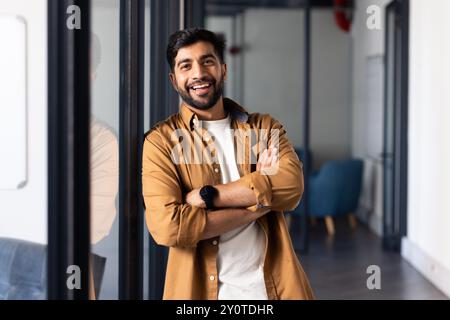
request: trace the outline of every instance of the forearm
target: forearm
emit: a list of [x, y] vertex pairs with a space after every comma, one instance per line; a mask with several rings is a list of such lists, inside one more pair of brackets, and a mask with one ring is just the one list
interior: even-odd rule
[[[214, 185], [217, 192], [209, 201], [213, 201], [212, 206], [215, 208], [247, 208], [253, 211], [265, 207], [270, 207], [273, 187], [269, 176], [277, 175], [278, 172], [287, 170], [283, 168], [279, 168], [278, 159], [278, 148], [271, 147], [262, 153], [256, 167], [257, 170], [242, 177], [238, 180], [226, 184]], [[187, 194], [185, 201], [194, 206], [204, 208], [207, 206], [200, 193], [202, 188], [197, 188]], [[283, 173], [276, 179], [281, 185], [280, 189], [289, 192], [290, 188], [289, 183], [285, 184], [287, 178]], [[205, 189], [206, 195], [208, 191]]]
[[243, 207], [249, 207], [255, 205], [257, 201], [254, 191], [250, 188], [236, 181], [230, 183], [218, 185], [214, 186], [218, 191], [218, 195], [214, 201], [214, 205], [216, 208]]
[[207, 217], [206, 226], [201, 237], [201, 240], [208, 239], [215, 237], [232, 230], [249, 223], [255, 220], [266, 213], [264, 212], [253, 212], [245, 209], [239, 208], [229, 208], [227, 209], [222, 209], [208, 212]]
[[[239, 180], [226, 184], [215, 186], [218, 191], [218, 195], [214, 202], [216, 207], [244, 207], [248, 208], [260, 203], [257, 195], [261, 192], [255, 192], [255, 185], [243, 182], [241, 178]], [[264, 174], [272, 174], [277, 172], [278, 168], [278, 149], [275, 147], [270, 147], [261, 154], [257, 164], [256, 171], [260, 173], [264, 172]], [[266, 185], [263, 186], [267, 189]]]

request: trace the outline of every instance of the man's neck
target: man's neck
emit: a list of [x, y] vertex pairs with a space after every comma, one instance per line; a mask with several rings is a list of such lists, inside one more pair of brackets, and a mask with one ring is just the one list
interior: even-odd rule
[[225, 111], [222, 98], [220, 98], [215, 105], [211, 108], [207, 110], [202, 110], [198, 109], [186, 104], [186, 105], [191, 111], [195, 113], [200, 120], [210, 121], [219, 120], [223, 119], [227, 117], [227, 113]]

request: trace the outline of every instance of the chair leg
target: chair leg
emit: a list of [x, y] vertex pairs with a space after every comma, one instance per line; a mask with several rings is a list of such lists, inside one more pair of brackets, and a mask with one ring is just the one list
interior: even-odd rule
[[332, 216], [325, 216], [325, 222], [327, 230], [329, 236], [334, 236], [335, 232], [335, 229], [333, 220]]
[[348, 219], [350, 227], [354, 230], [355, 229], [357, 225], [357, 221], [355, 215], [353, 213], [349, 213], [348, 215]]

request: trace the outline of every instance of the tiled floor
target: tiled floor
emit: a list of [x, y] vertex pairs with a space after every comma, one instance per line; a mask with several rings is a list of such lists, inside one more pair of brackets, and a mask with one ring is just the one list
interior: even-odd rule
[[[382, 251], [381, 239], [359, 224], [353, 233], [345, 221], [337, 220], [336, 235], [333, 240], [327, 236], [324, 224], [320, 219], [317, 225], [310, 228], [310, 245], [308, 254], [299, 255], [301, 263], [309, 278], [317, 299], [447, 299], [447, 297], [436, 288], [397, 253]], [[381, 273], [381, 289], [368, 290], [367, 285], [367, 278], [371, 275], [365, 272], [370, 265], [376, 265], [380, 267]], [[295, 233], [292, 240], [295, 241]]]

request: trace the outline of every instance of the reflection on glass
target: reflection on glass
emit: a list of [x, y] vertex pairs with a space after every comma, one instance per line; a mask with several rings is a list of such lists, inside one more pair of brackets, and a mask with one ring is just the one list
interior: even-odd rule
[[91, 66], [91, 111], [90, 144], [91, 231], [91, 242], [90, 299], [118, 299], [118, 257], [119, 253], [118, 238], [118, 221], [117, 217], [118, 207], [119, 161], [119, 146], [117, 133], [119, 129], [119, 34], [119, 1], [95, 0], [91, 2], [92, 16], [91, 24], [92, 28], [90, 50]]

